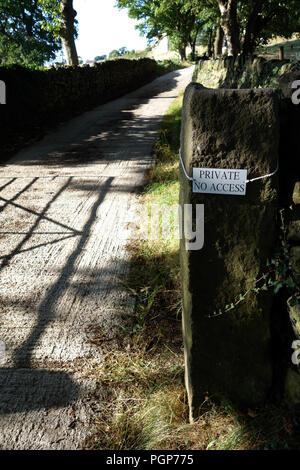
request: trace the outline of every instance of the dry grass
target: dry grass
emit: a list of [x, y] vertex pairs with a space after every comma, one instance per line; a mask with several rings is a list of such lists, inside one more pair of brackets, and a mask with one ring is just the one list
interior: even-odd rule
[[[296, 418], [283, 409], [274, 407], [255, 410], [236, 411], [228, 402], [216, 403], [211, 396], [205, 397], [200, 418], [193, 424], [189, 424], [187, 399], [184, 383], [184, 368], [181, 326], [181, 298], [179, 274], [178, 241], [174, 238], [170, 240], [137, 240], [129, 246], [132, 257], [132, 268], [126, 283], [136, 302], [135, 315], [127, 330], [120, 335], [116, 344], [108, 343], [102, 363], [94, 369], [92, 376], [97, 382], [100, 409], [97, 420], [95, 432], [85, 447], [100, 450], [169, 450], [272, 449], [297, 448], [299, 440], [294, 432], [298, 425]], [[157, 163], [148, 176], [148, 184], [141, 196], [141, 202], [145, 210], [154, 202], [178, 203], [178, 156], [181, 102], [181, 96], [173, 104], [163, 122], [160, 141], [156, 147]]]

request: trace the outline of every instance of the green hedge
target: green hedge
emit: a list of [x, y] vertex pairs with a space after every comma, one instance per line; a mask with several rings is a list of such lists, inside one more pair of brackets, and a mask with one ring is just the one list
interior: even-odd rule
[[45, 130], [60, 122], [103, 103], [121, 96], [151, 81], [157, 74], [157, 63], [151, 59], [144, 58], [137, 60], [117, 60], [104, 62], [93, 66], [52, 68], [43, 71], [39, 70], [32, 70], [17, 66], [5, 68], [0, 66], [0, 80], [5, 81], [7, 94], [6, 105], [0, 105], [0, 123], [2, 136], [0, 146], [1, 157], [2, 161], [8, 155], [10, 150], [14, 150], [30, 139], [42, 135]]

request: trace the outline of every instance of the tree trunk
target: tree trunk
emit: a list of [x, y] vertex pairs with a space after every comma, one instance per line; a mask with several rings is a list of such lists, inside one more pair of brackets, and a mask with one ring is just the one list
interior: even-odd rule
[[[34, 0], [34, 1], [30, 10], [26, 10], [24, 6], [22, 13], [21, 14], [26, 30], [28, 37], [32, 38], [33, 36], [33, 31], [34, 21], [33, 16], [37, 9], [38, 4], [38, 0]], [[26, 12], [25, 11], [25, 10], [29, 12], [28, 13]]]
[[284, 60], [284, 48], [285, 47], [281, 46], [279, 48], [279, 60]]
[[197, 38], [195, 37], [194, 39], [190, 37], [189, 40], [189, 45], [191, 48], [191, 60], [194, 61], [196, 57], [196, 42]]
[[75, 43], [75, 28], [74, 21], [77, 14], [73, 7], [73, 0], [61, 0], [60, 5], [60, 19], [61, 25], [59, 34], [61, 39], [68, 66], [69, 65], [75, 66], [78, 65], [78, 56]]
[[245, 56], [253, 54], [255, 50], [256, 44], [256, 40], [259, 35], [261, 31], [261, 22], [259, 17], [259, 13], [261, 12], [263, 5], [263, 0], [256, 0], [256, 1], [250, 14], [247, 22], [245, 34], [243, 42], [243, 53]]
[[212, 38], [213, 31], [211, 27], [209, 30], [208, 51], [207, 49], [208, 57], [212, 57], [213, 53], [213, 36]]
[[186, 47], [180, 47], [179, 50], [180, 57], [181, 61], [185, 61], [186, 59]]
[[256, 35], [254, 29], [254, 25], [247, 25], [243, 43], [243, 54], [246, 56], [253, 54], [255, 49], [255, 39]]
[[215, 41], [214, 46], [214, 55], [215, 57], [219, 57], [222, 56], [222, 49], [224, 41], [224, 32], [220, 24], [219, 24], [217, 28]]
[[196, 59], [196, 46], [198, 34], [200, 29], [200, 25], [199, 25], [194, 32], [194, 35], [190, 34], [189, 39], [189, 44], [191, 48], [191, 57], [193, 61]]
[[194, 40], [191, 45], [191, 57], [192, 61], [194, 61], [196, 57], [196, 40]]
[[224, 0], [218, 0], [219, 7], [221, 14], [220, 24], [224, 32], [227, 41], [228, 51], [228, 55], [232, 56], [236, 56], [240, 51], [239, 27], [237, 15], [237, 0], [227, 0], [227, 2]]

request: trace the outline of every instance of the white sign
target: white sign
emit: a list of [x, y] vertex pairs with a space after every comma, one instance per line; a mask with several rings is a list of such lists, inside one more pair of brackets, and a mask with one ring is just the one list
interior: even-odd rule
[[193, 168], [193, 192], [196, 193], [219, 194], [224, 195], [239, 195], [241, 196], [246, 194], [246, 190], [247, 170], [241, 169], [231, 169], [209, 168]]

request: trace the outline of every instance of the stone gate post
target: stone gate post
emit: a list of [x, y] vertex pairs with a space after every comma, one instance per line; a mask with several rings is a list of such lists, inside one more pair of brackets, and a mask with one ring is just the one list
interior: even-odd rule
[[[184, 98], [181, 137], [181, 150], [182, 160], [180, 180], [180, 204], [204, 205], [204, 247], [199, 250], [187, 249], [186, 239], [182, 238], [180, 252], [183, 299], [183, 328], [186, 370], [186, 385], [189, 399], [191, 420], [197, 417], [206, 392], [216, 397], [228, 399], [240, 405], [252, 406], [266, 400], [272, 380], [272, 368], [270, 326], [270, 314], [273, 295], [270, 290], [257, 294], [251, 291], [241, 300], [243, 296], [267, 269], [267, 259], [271, 257], [276, 238], [276, 224], [278, 145], [279, 141], [278, 102], [276, 91], [271, 89], [234, 90], [228, 89], [208, 89], [197, 83], [192, 83], [187, 87]], [[193, 183], [185, 176], [183, 165], [187, 174], [194, 177]], [[232, 310], [228, 310], [232, 304], [236, 305]], [[269, 174], [273, 176], [260, 178]]]

